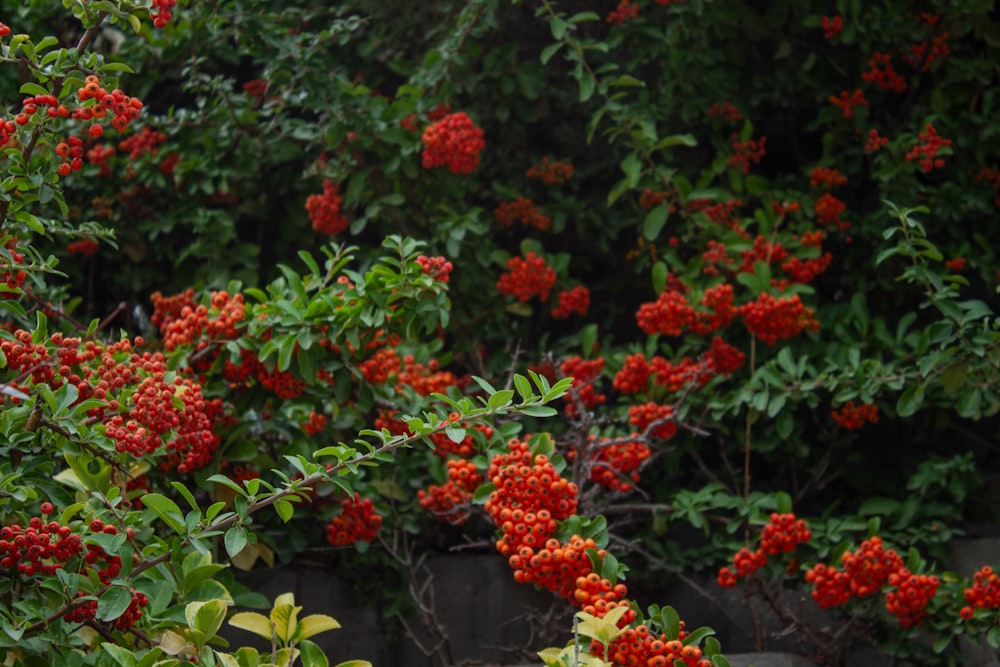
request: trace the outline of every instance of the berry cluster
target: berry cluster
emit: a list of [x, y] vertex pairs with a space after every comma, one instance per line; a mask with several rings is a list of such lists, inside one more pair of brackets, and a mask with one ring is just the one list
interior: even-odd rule
[[[71, 172], [80, 170], [83, 165], [83, 140], [78, 137], [73, 136], [69, 136], [65, 142], [59, 142], [56, 146], [56, 154], [63, 160], [57, 168], [57, 173], [63, 177], [68, 176]], [[94, 126], [99, 128], [102, 126], [96, 125]]]
[[816, 166], [812, 171], [810, 175], [810, 185], [813, 187], [829, 190], [847, 183], [847, 177], [842, 174], [837, 169], [820, 166]]
[[176, 4], [177, 0], [153, 0], [153, 5], [154, 9], [151, 13], [151, 17], [155, 28], [160, 29], [164, 29], [172, 17], [172, 11]]
[[[206, 399], [199, 384], [186, 377], [174, 376], [161, 352], [136, 354], [131, 341], [123, 339], [116, 343], [106, 344], [53, 334], [50, 340], [55, 349], [51, 351], [45, 345], [32, 343], [30, 331], [17, 330], [0, 342], [0, 352], [7, 356], [7, 370], [26, 375], [31, 382], [48, 384], [54, 391], [69, 383], [78, 388], [79, 400], [96, 399], [101, 405], [88, 411], [90, 419], [103, 423], [106, 435], [114, 440], [117, 452], [129, 452], [135, 457], [165, 454], [163, 466], [176, 469], [181, 475], [209, 464], [219, 439], [213, 432], [214, 422], [222, 413], [222, 401]], [[135, 345], [143, 345], [142, 338], [136, 338]]]
[[651, 432], [652, 436], [666, 440], [674, 436], [677, 430], [676, 422], [673, 418], [673, 410], [671, 405], [661, 405], [654, 402], [649, 402], [641, 405], [633, 405], [628, 408], [629, 422], [639, 430], [643, 432], [653, 424], [658, 423]]
[[370, 542], [377, 536], [382, 522], [382, 517], [375, 512], [371, 499], [362, 499], [356, 491], [352, 496], [345, 498], [341, 501], [341, 510], [339, 514], [331, 519], [330, 523], [326, 526], [326, 536], [329, 543], [335, 546], [346, 546], [359, 541]]
[[574, 313], [582, 316], [586, 314], [590, 305], [590, 294], [588, 288], [582, 285], [578, 285], [569, 290], [565, 290], [558, 293], [557, 298], [557, 304], [552, 311], [552, 317], [556, 319], [567, 319]]
[[[121, 574], [122, 562], [120, 556], [110, 556], [99, 544], [84, 541], [89, 535], [98, 534], [117, 535], [117, 527], [95, 519], [80, 532], [74, 532], [72, 527], [47, 518], [53, 511], [52, 503], [43, 502], [40, 509], [41, 516], [30, 518], [27, 527], [15, 524], [0, 528], [0, 566], [25, 577], [51, 576], [58, 570], [72, 569], [80, 574], [90, 574], [105, 587]], [[121, 631], [130, 628], [141, 618], [142, 610], [148, 603], [146, 596], [133, 590], [133, 599], [126, 612], [113, 623]], [[83, 622], [96, 618], [97, 601], [93, 600], [72, 607], [62, 618], [69, 622]], [[130, 530], [129, 537], [134, 537], [134, 533]]]
[[539, 164], [534, 165], [529, 168], [526, 173], [526, 178], [541, 180], [544, 184], [549, 186], [556, 185], [562, 185], [571, 180], [574, 174], [574, 166], [570, 163], [553, 160], [548, 156], [544, 156]]
[[885, 548], [880, 537], [875, 536], [864, 541], [856, 552], [846, 551], [841, 558], [843, 570], [820, 563], [806, 572], [806, 581], [814, 584], [812, 596], [821, 607], [826, 608], [841, 606], [854, 597], [863, 598], [879, 592], [893, 574], [899, 574], [904, 569], [902, 560], [895, 550]]
[[124, 154], [128, 154], [130, 159], [135, 160], [142, 156], [143, 152], [152, 155], [157, 155], [159, 146], [167, 141], [167, 134], [154, 130], [148, 126], [142, 128], [141, 132], [133, 134], [119, 142], [118, 149]]
[[514, 296], [519, 302], [526, 302], [536, 296], [543, 302], [547, 301], [551, 290], [557, 279], [556, 270], [547, 264], [545, 258], [538, 256], [533, 252], [529, 252], [523, 257], [511, 257], [506, 264], [508, 271], [502, 274], [497, 283], [497, 288], [502, 295]]
[[431, 257], [424, 255], [420, 255], [416, 259], [424, 274], [429, 275], [435, 280], [445, 283], [449, 282], [451, 272], [453, 269], [453, 264], [444, 257], [439, 256]]
[[743, 201], [739, 199], [732, 199], [718, 202], [708, 199], [695, 198], [688, 200], [685, 206], [686, 210], [691, 213], [703, 212], [710, 221], [733, 231], [745, 238], [749, 238], [749, 234], [745, 230], [737, 214], [739, 208], [743, 206]]
[[871, 129], [868, 134], [864, 149], [866, 153], [874, 153], [888, 146], [890, 142], [889, 137], [880, 136], [876, 129]]
[[855, 404], [851, 399], [842, 405], [838, 410], [834, 410], [831, 415], [835, 422], [842, 428], [849, 430], [858, 430], [864, 427], [868, 423], [878, 423], [878, 405], [867, 403]]
[[888, 54], [874, 52], [869, 62], [870, 69], [862, 74], [862, 79], [867, 82], [872, 83], [881, 89], [898, 93], [905, 92], [908, 86], [906, 79], [897, 72], [892, 65], [891, 58]]
[[677, 640], [668, 640], [665, 634], [653, 635], [646, 625], [640, 625], [635, 628], [625, 628], [622, 634], [610, 643], [606, 653], [599, 642], [591, 642], [590, 653], [600, 658], [611, 661], [616, 666], [672, 667], [679, 664], [689, 667], [711, 667], [712, 661], [704, 656], [703, 650], [696, 645], [683, 643], [687, 633], [683, 630], [684, 624], [681, 620], [681, 630]]
[[762, 293], [756, 300], [742, 305], [738, 309], [749, 332], [765, 344], [774, 345], [780, 340], [791, 338], [805, 330], [818, 331], [819, 323], [814, 317], [812, 309], [806, 307], [801, 301], [798, 294], [787, 297], [776, 298], [768, 293]]
[[735, 588], [739, 579], [748, 576], [766, 565], [769, 557], [792, 552], [800, 544], [808, 542], [811, 538], [811, 533], [805, 521], [790, 513], [772, 513], [767, 524], [762, 528], [759, 548], [755, 552], [745, 548], [741, 549], [734, 555], [732, 567], [724, 567], [719, 570], [717, 577], [718, 584], [725, 588]]
[[78, 239], [78, 240], [71, 242], [67, 246], [67, 252], [71, 255], [79, 255], [83, 257], [93, 257], [99, 246], [98, 242], [92, 239]]
[[759, 164], [766, 152], [766, 137], [762, 136], [759, 140], [749, 139], [745, 141], [738, 141], [739, 135], [734, 133], [732, 145], [734, 153], [728, 160], [728, 166], [740, 169], [744, 174], [749, 173], [751, 164]]
[[840, 230], [846, 229], [850, 225], [840, 219], [846, 208], [846, 204], [835, 196], [827, 192], [820, 196], [814, 204], [814, 211], [817, 223], [821, 225], [834, 225]]
[[209, 305], [195, 303], [193, 289], [170, 297], [164, 297], [159, 291], [150, 296], [154, 311], [150, 321], [161, 331], [165, 349], [172, 351], [184, 346], [194, 346], [194, 353], [202, 352], [211, 345], [237, 339], [246, 316], [244, 298], [240, 293], [231, 295], [226, 291], [211, 291]]
[[632, 0], [620, 0], [617, 6], [606, 18], [607, 23], [614, 25], [622, 25], [629, 21], [636, 19], [639, 15], [639, 6]]
[[943, 158], [937, 156], [942, 149], [949, 149], [952, 143], [950, 139], [942, 138], [937, 132], [933, 125], [928, 123], [923, 131], [918, 136], [918, 142], [905, 156], [908, 161], [918, 163], [923, 172], [929, 172], [935, 168], [942, 168], [945, 164]]
[[843, 113], [844, 118], [853, 118], [853, 108], [863, 106], [868, 106], [868, 100], [865, 98], [864, 93], [861, 89], [856, 89], [852, 92], [843, 90], [836, 96], [830, 96], [829, 101], [836, 106], [840, 107]]
[[282, 371], [276, 368], [269, 369], [261, 363], [257, 372], [257, 379], [261, 386], [273, 393], [283, 400], [289, 400], [299, 398], [308, 386], [306, 382], [297, 378], [290, 371]]
[[602, 404], [606, 401], [606, 396], [597, 392], [593, 384], [603, 371], [604, 357], [586, 360], [578, 356], [574, 356], [563, 360], [560, 369], [564, 377], [573, 377], [573, 384], [570, 391], [572, 396], [566, 401], [565, 414], [571, 418], [578, 415], [579, 406], [587, 410]]
[[727, 101], [713, 103], [709, 108], [706, 113], [709, 118], [720, 118], [724, 121], [730, 123], [735, 123], [743, 120], [743, 116], [735, 105]]
[[843, 20], [841, 16], [837, 15], [831, 17], [823, 16], [821, 20], [824, 33], [824, 38], [829, 41], [837, 37], [843, 31]]
[[637, 440], [607, 444], [607, 439], [597, 440], [595, 436], [591, 436], [588, 441], [589, 458], [591, 462], [590, 480], [613, 492], [626, 493], [634, 489], [634, 485], [640, 481], [639, 470], [651, 456], [652, 452], [646, 444]]
[[482, 129], [476, 126], [470, 117], [464, 111], [447, 115], [432, 124], [425, 129], [422, 136], [423, 145], [422, 162], [424, 168], [447, 166], [452, 174], [467, 174], [473, 172], [479, 164], [480, 153], [485, 146]]
[[307, 420], [302, 424], [302, 428], [305, 433], [310, 436], [315, 436], [324, 430], [328, 422], [328, 418], [324, 414], [313, 411], [310, 411]]
[[976, 609], [993, 610], [1000, 610], [1000, 578], [990, 566], [984, 566], [973, 575], [973, 584], [964, 590], [963, 594], [966, 604], [959, 613], [964, 620], [972, 619]]
[[935, 62], [942, 60], [950, 53], [948, 42], [950, 35], [941, 25], [940, 16], [927, 12], [921, 12], [918, 16], [918, 21], [926, 28], [933, 28], [936, 33], [930, 42], [926, 41], [911, 45], [908, 53], [904, 53], [903, 60], [912, 67], [921, 71], [928, 71]]
[[938, 576], [922, 574], [916, 575], [909, 572], [905, 567], [898, 572], [894, 573], [888, 579], [889, 586], [894, 586], [896, 590], [886, 592], [884, 597], [886, 609], [896, 617], [901, 627], [908, 628], [921, 625], [926, 615], [926, 607], [935, 594], [940, 584], [940, 580]]
[[418, 490], [418, 500], [422, 508], [429, 512], [434, 518], [453, 525], [459, 525], [465, 522], [470, 515], [472, 494], [483, 481], [483, 476], [472, 462], [464, 459], [450, 459], [446, 462], [448, 478], [444, 485], [432, 485], [426, 490]]
[[[513, 439], [508, 444], [508, 451], [492, 457], [487, 476], [496, 488], [484, 506], [503, 535], [496, 543], [497, 550], [508, 559], [516, 581], [539, 585], [578, 605], [585, 611], [600, 617], [620, 604], [627, 606], [625, 585], [615, 585], [595, 572], [587, 551], [592, 550], [602, 560], [606, 552], [592, 539], [574, 535], [565, 543], [553, 537], [558, 527], [558, 522], [571, 516], [576, 510], [578, 490], [575, 484], [561, 477], [547, 456], [533, 453], [527, 442]], [[627, 623], [634, 619], [634, 611], [629, 610], [620, 622]]]
[[[115, 89], [109, 92], [100, 85], [100, 79], [93, 74], [86, 77], [84, 86], [79, 89], [77, 93], [78, 100], [83, 103], [93, 100], [93, 104], [82, 105], [72, 113], [72, 118], [85, 121], [99, 120], [107, 117], [108, 112], [114, 114], [110, 124], [119, 132], [124, 132], [131, 121], [137, 119], [144, 104], [137, 98], [129, 96], [119, 89]], [[104, 133], [101, 124], [95, 123], [89, 128], [89, 133], [92, 138], [99, 138]], [[52, 115], [52, 107], [50, 106], [49, 115]], [[59, 111], [59, 115], [64, 115]]]
[[510, 227], [514, 221], [518, 221], [522, 224], [543, 231], [548, 230], [551, 226], [551, 219], [547, 216], [542, 215], [530, 198], [520, 197], [513, 200], [501, 202], [493, 212], [495, 220], [503, 227]]
[[343, 199], [339, 192], [339, 187], [329, 179], [324, 179], [322, 194], [314, 194], [307, 197], [305, 206], [314, 230], [332, 236], [344, 231], [348, 226], [348, 220], [341, 210]]
[[968, 260], [960, 255], [951, 259], [944, 261], [945, 266], [951, 271], [956, 273], [962, 271], [965, 267]]
[[[11, 236], [3, 243], [4, 253], [0, 255], [0, 284], [5, 285], [8, 290], [12, 290], [19, 289], [25, 282], [27, 275], [23, 270], [13, 268], [12, 264], [21, 264], [24, 260], [24, 254], [16, 250], [18, 239]], [[9, 255], [9, 259], [3, 255]]]

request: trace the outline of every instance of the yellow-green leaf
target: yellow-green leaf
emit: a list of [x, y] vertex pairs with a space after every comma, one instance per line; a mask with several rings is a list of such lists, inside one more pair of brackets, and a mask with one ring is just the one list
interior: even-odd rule
[[273, 638], [273, 633], [271, 621], [266, 617], [261, 614], [254, 612], [242, 612], [233, 615], [229, 620], [229, 625], [238, 628], [246, 630], [264, 638], [269, 641]]
[[372, 663], [366, 660], [352, 660], [340, 663], [334, 667], [373, 667]]
[[283, 643], [287, 643], [292, 640], [296, 625], [298, 612], [301, 610], [301, 606], [296, 606], [283, 601], [287, 599], [295, 600], [292, 594], [284, 594], [276, 599], [275, 604], [270, 614], [270, 619], [274, 627], [275, 634]]
[[162, 651], [168, 655], [177, 655], [187, 646], [188, 642], [184, 637], [168, 629], [160, 638], [158, 646]]
[[299, 623], [299, 630], [298, 634], [300, 639], [307, 639], [317, 634], [330, 630], [338, 629], [342, 626], [332, 617], [327, 615], [314, 614], [303, 618]]

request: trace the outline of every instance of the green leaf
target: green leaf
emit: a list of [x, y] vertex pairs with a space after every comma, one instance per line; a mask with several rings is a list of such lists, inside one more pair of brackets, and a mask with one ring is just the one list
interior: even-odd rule
[[294, 515], [294, 507], [292, 503], [286, 500], [282, 499], [275, 501], [273, 506], [276, 512], [283, 522], [287, 523]]
[[924, 395], [924, 385], [915, 385], [907, 388], [898, 399], [896, 408], [900, 417], [908, 417], [913, 415], [920, 407], [923, 401]]
[[110, 655], [117, 665], [124, 667], [135, 667], [137, 664], [136, 658], [132, 652], [115, 644], [108, 642], [102, 642], [101, 646], [103, 653]]
[[224, 541], [227, 554], [232, 558], [239, 554], [246, 546], [248, 542], [248, 537], [245, 528], [239, 525], [230, 527], [225, 534]]
[[519, 413], [532, 417], [550, 417], [558, 414], [557, 410], [548, 406], [527, 406], [519, 409]]
[[98, 620], [105, 621], [112, 621], [123, 615], [133, 600], [131, 591], [124, 587], [120, 586], [112, 586], [103, 593], [98, 599], [96, 616]]
[[578, 80], [579, 86], [579, 102], [586, 102], [594, 94], [596, 87], [596, 80], [590, 75], [586, 74], [582, 74]]
[[643, 234], [646, 239], [650, 241], [655, 241], [658, 237], [669, 217], [670, 208], [670, 204], [660, 204], [649, 211], [645, 219], [643, 226]]
[[302, 663], [302, 667], [328, 667], [329, 663], [328, 659], [324, 652], [313, 642], [306, 640], [297, 645], [300, 652], [300, 658]]
[[544, 65], [566, 44], [563, 42], [559, 42], [552, 44], [542, 50], [540, 58], [542, 64]]
[[192, 601], [185, 606], [185, 619], [189, 626], [199, 631], [207, 638], [213, 638], [221, 627], [228, 610], [228, 606], [224, 600]]
[[519, 374], [515, 374], [513, 381], [518, 394], [522, 401], [528, 401], [535, 395], [530, 382], [527, 378]]
[[181, 534], [185, 534], [185, 526], [184, 517], [178, 505], [172, 500], [160, 494], [155, 493], [151, 493], [143, 496], [141, 500], [144, 506], [162, 520], [177, 533]]
[[508, 405], [513, 398], [515, 393], [514, 390], [505, 389], [503, 390], [499, 390], [488, 398], [487, 407], [492, 410], [500, 409]]

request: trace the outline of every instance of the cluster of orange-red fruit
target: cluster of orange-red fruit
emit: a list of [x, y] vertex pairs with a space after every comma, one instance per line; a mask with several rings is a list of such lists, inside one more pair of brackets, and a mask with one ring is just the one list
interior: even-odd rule
[[586, 314], [590, 305], [590, 293], [587, 287], [582, 285], [578, 285], [569, 290], [564, 290], [559, 292], [556, 299], [556, 304], [551, 313], [553, 318], [558, 319], [567, 319], [574, 313], [581, 316]]
[[470, 117], [465, 112], [457, 112], [446, 116], [428, 126], [424, 131], [421, 138], [424, 148], [422, 154], [422, 164], [424, 168], [430, 168], [446, 166], [452, 174], [468, 174], [476, 169], [480, 160], [480, 153], [485, 146], [482, 129], [476, 126]]
[[483, 476], [472, 461], [457, 458], [446, 461], [448, 479], [443, 485], [431, 485], [427, 490], [418, 490], [418, 501], [422, 508], [438, 520], [454, 525], [460, 525], [468, 519], [471, 513], [471, 502], [473, 493], [483, 481]]
[[[97, 543], [83, 541], [89, 534], [117, 535], [117, 527], [95, 519], [81, 532], [76, 532], [69, 526], [47, 518], [54, 511], [51, 503], [43, 502], [40, 509], [41, 516], [32, 517], [26, 527], [14, 524], [0, 528], [0, 567], [27, 577], [48, 576], [71, 567], [84, 576], [91, 572], [105, 586], [121, 574], [122, 565], [120, 556], [111, 556]], [[114, 623], [116, 628], [122, 630], [132, 627], [141, 617], [142, 610], [148, 603], [148, 597], [132, 589], [132, 603]], [[69, 622], [81, 622], [95, 619], [97, 609], [97, 599], [76, 604], [62, 618]], [[134, 537], [134, 533], [130, 530], [129, 537]]]
[[341, 211], [343, 199], [339, 192], [339, 187], [329, 179], [324, 179], [322, 194], [314, 194], [307, 197], [305, 205], [312, 227], [315, 231], [333, 236], [344, 231], [349, 225], [347, 218]]
[[[68, 383], [77, 388], [80, 401], [93, 398], [103, 403], [87, 412], [89, 417], [104, 424], [106, 435], [115, 440], [116, 450], [137, 456], [166, 454], [160, 466], [183, 474], [203, 467], [209, 463], [219, 441], [212, 428], [222, 412], [222, 402], [217, 399], [206, 399], [199, 384], [183, 376], [170, 377], [166, 360], [160, 352], [136, 354], [129, 339], [108, 344], [55, 334], [49, 338], [54, 350], [41, 343], [33, 343], [29, 331], [18, 330], [0, 342], [0, 349], [7, 358], [7, 370], [24, 375], [34, 383], [44, 383], [56, 390]], [[136, 337], [135, 346], [141, 346], [145, 341]], [[16, 397], [5, 397], [16, 402]]]
[[728, 101], [715, 102], [707, 109], [706, 114], [708, 118], [717, 118], [729, 123], [735, 123], [743, 120], [743, 115], [735, 105]]
[[177, 0], [153, 0], [153, 9], [151, 16], [155, 28], [160, 29], [164, 29], [172, 17], [172, 11], [176, 4]]
[[571, 356], [562, 361], [560, 369], [564, 377], [573, 377], [570, 397], [566, 398], [565, 413], [570, 418], [578, 416], [580, 406], [584, 409], [590, 409], [602, 404], [606, 401], [606, 396], [596, 391], [594, 384], [602, 372], [604, 364], [604, 358], [584, 359], [579, 356]]
[[554, 160], [549, 156], [544, 156], [539, 164], [533, 165], [529, 168], [525, 174], [527, 178], [539, 180], [546, 185], [563, 185], [573, 178], [574, 172], [574, 167], [571, 163]]
[[314, 436], [323, 431], [329, 421], [325, 414], [310, 411], [306, 421], [302, 424], [302, 428], [305, 433], [310, 436]]
[[824, 39], [830, 41], [837, 37], [843, 30], [843, 20], [841, 16], [836, 15], [832, 17], [823, 16], [821, 20], [821, 25], [824, 32]]
[[67, 246], [67, 252], [71, 255], [79, 255], [83, 257], [92, 257], [96, 252], [99, 246], [98, 242], [92, 239], [78, 239], [78, 240], [71, 242]]
[[984, 566], [973, 575], [973, 584], [964, 590], [964, 600], [967, 604], [960, 611], [961, 619], [968, 620], [973, 617], [976, 609], [993, 610], [1000, 610], [1000, 578], [990, 566]]
[[[639, 17], [640, 9], [639, 5], [633, 0], [619, 0], [619, 4], [606, 18], [606, 22], [612, 25], [623, 25]], [[677, 4], [684, 0], [655, 0], [656, 4], [667, 6], [673, 4]]]
[[745, 174], [749, 172], [751, 164], [759, 164], [766, 153], [766, 137], [763, 136], [756, 140], [751, 138], [744, 141], [739, 141], [739, 135], [734, 133], [733, 138], [732, 145], [734, 152], [728, 160], [727, 165], [738, 169]]
[[[20, 269], [14, 269], [7, 263], [6, 270], [0, 271], [0, 282], [10, 289], [19, 289], [24, 283], [27, 277], [25, 272]], [[10, 261], [17, 264], [24, 262], [24, 254], [16, 250], [16, 246], [18, 239], [15, 237], [8, 237], [3, 244], [7, 252], [10, 256]], [[0, 269], [5, 268], [5, 258], [0, 257]]]
[[[143, 104], [139, 98], [129, 96], [119, 89], [108, 91], [100, 85], [100, 79], [93, 74], [86, 77], [84, 86], [78, 90], [77, 95], [79, 102], [84, 103], [90, 100], [95, 100], [92, 105], [81, 106], [72, 112], [72, 118], [86, 121], [104, 119], [110, 111], [113, 115], [111, 122], [112, 127], [120, 132], [124, 132], [130, 122], [136, 119], [140, 114]], [[103, 128], [99, 123], [95, 123], [87, 130], [92, 138], [99, 138], [103, 133]], [[49, 116], [52, 115], [50, 106]]]
[[863, 106], [868, 106], [869, 103], [861, 89], [856, 89], [851, 92], [843, 90], [836, 96], [831, 95], [828, 99], [833, 104], [841, 108], [844, 118], [853, 118], [853, 108]]
[[524, 197], [519, 197], [513, 200], [501, 202], [493, 211], [494, 217], [499, 224], [504, 227], [510, 227], [516, 221], [526, 226], [543, 231], [548, 230], [551, 226], [551, 218], [542, 214], [531, 199]]
[[710, 311], [694, 309], [684, 294], [674, 289], [665, 289], [656, 301], [642, 304], [636, 314], [637, 323], [645, 333], [680, 336], [687, 330], [697, 334], [705, 335], [728, 326], [737, 315], [741, 316], [748, 331], [764, 343], [774, 345], [780, 340], [793, 337], [805, 330], [816, 331], [819, 325], [813, 315], [813, 311], [805, 306], [797, 294], [787, 297], [776, 297], [766, 292], [759, 295], [757, 299], [734, 308], [731, 285], [723, 283], [705, 291], [700, 303]]
[[[584, 448], [584, 454], [590, 462], [590, 480], [616, 493], [627, 493], [633, 490], [635, 485], [640, 480], [639, 470], [652, 454], [650, 448], [639, 440], [614, 441], [609, 438], [599, 438], [591, 433]], [[567, 453], [567, 459], [571, 461], [576, 459], [578, 449], [570, 449]], [[638, 438], [639, 433], [633, 433], [631, 437]]]
[[732, 567], [727, 566], [720, 569], [716, 578], [719, 585], [726, 588], [735, 588], [740, 578], [748, 576], [766, 565], [769, 557], [791, 552], [800, 544], [808, 542], [811, 538], [811, 533], [805, 521], [796, 517], [794, 513], [772, 513], [767, 524], [762, 528], [759, 547], [754, 551], [744, 547], [734, 555]]
[[854, 401], [849, 400], [842, 405], [838, 410], [834, 410], [831, 415], [835, 422], [843, 428], [849, 430], [857, 430], [863, 428], [867, 423], [878, 423], [878, 408], [876, 404], [865, 403], [855, 404]]
[[926, 607], [938, 588], [940, 581], [936, 575], [914, 574], [909, 571], [896, 551], [885, 547], [881, 538], [874, 536], [863, 542], [858, 550], [845, 552], [841, 558], [843, 569], [819, 563], [806, 572], [806, 581], [814, 584], [812, 596], [822, 608], [839, 607], [854, 598], [863, 598], [882, 592], [887, 587], [891, 588], [884, 593], [885, 608], [895, 616], [902, 627], [913, 627], [921, 624], [926, 615]]
[[357, 492], [341, 501], [339, 514], [331, 519], [330, 523], [326, 527], [326, 536], [329, 543], [335, 546], [346, 546], [359, 541], [370, 542], [376, 538], [382, 523], [382, 517], [376, 513], [372, 502], [369, 498], [362, 499]]
[[591, 642], [590, 650], [591, 654], [603, 659], [611, 661], [613, 665], [625, 667], [673, 667], [679, 662], [687, 667], [709, 667], [713, 664], [709, 658], [705, 657], [702, 649], [694, 644], [685, 645], [683, 640], [687, 637], [682, 620], [677, 640], [669, 640], [665, 634], [654, 635], [644, 623], [634, 628], [626, 628], [620, 636], [611, 642], [606, 652], [601, 644], [595, 640]]
[[907, 80], [895, 70], [890, 55], [876, 51], [872, 55], [869, 64], [870, 69], [862, 74], [862, 79], [868, 83], [872, 83], [883, 90], [899, 93], [905, 92], [908, 86]]
[[506, 296], [512, 296], [521, 302], [526, 302], [537, 296], [543, 302], [547, 301], [551, 291], [557, 279], [557, 274], [554, 268], [548, 265], [544, 257], [539, 256], [533, 252], [528, 252], [523, 258], [515, 256], [510, 258], [507, 263], [508, 271], [503, 273], [498, 280], [496, 285], [499, 292]]
[[672, 392], [679, 391], [692, 383], [700, 387], [708, 383], [713, 377], [720, 376], [727, 377], [744, 366], [745, 354], [737, 348], [727, 343], [721, 337], [715, 336], [712, 341], [711, 347], [700, 361], [683, 356], [679, 362], [673, 363], [656, 354], [648, 362], [643, 354], [639, 353], [627, 356], [623, 365], [613, 379], [613, 385], [617, 390], [626, 395], [645, 393], [650, 389], [650, 379], [654, 387], [662, 387]]
[[932, 124], [928, 123], [918, 137], [918, 142], [905, 156], [908, 161], [917, 163], [924, 172], [929, 172], [936, 168], [942, 168], [945, 164], [944, 159], [937, 156], [942, 149], [950, 148], [952, 141], [940, 136]]
[[434, 279], [444, 283], [448, 283], [450, 279], [450, 275], [453, 269], [453, 264], [444, 257], [441, 256], [429, 257], [425, 255], [420, 255], [415, 259], [425, 274], [430, 276]]
[[[485, 508], [503, 535], [496, 542], [496, 549], [509, 560], [516, 581], [541, 586], [580, 606], [583, 611], [601, 617], [619, 605], [630, 606], [625, 597], [627, 590], [623, 584], [614, 584], [596, 572], [587, 551], [593, 549], [601, 560], [606, 553], [593, 539], [574, 535], [565, 543], [554, 537], [559, 523], [575, 513], [578, 499], [577, 485], [562, 477], [547, 456], [532, 452], [527, 441], [512, 438], [508, 443], [508, 450], [493, 457], [486, 475], [496, 488], [488, 498]], [[620, 621], [623, 625], [635, 620], [635, 612], [629, 609]]]

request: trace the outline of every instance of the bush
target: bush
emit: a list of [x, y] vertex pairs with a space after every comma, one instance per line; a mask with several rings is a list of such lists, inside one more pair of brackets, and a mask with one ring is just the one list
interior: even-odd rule
[[[996, 26], [992, 3], [592, 2], [445, 1], [290, 7], [264, 0], [230, 0], [209, 8], [169, 0], [62, 3], [35, 0], [9, 12], [0, 28], [3, 98], [14, 100], [0, 134], [5, 464], [0, 465], [5, 613], [0, 655], [45, 662], [108, 659], [100, 645], [219, 661], [205, 638], [170, 654], [157, 634], [196, 626], [183, 615], [191, 602], [221, 600], [262, 604], [227, 575], [211, 577], [226, 560], [240, 568], [289, 561], [307, 549], [378, 571], [410, 562], [385, 535], [405, 535], [414, 550], [446, 548], [461, 539], [487, 539], [510, 561], [516, 578], [550, 589], [585, 613], [591, 654], [620, 665], [614, 642], [645, 640], [643, 659], [670, 656], [692, 663], [725, 661], [707, 629], [687, 633], [670, 607], [643, 612], [621, 583], [627, 568], [607, 548], [642, 541], [630, 565], [640, 580], [664, 561], [760, 592], [803, 582], [821, 606], [847, 609], [841, 645], [818, 635], [803, 635], [809, 653], [839, 654], [854, 637], [927, 661], [946, 655], [959, 634], [1000, 644], [991, 570], [965, 581], [947, 571], [947, 545], [979, 523], [996, 520], [996, 274], [992, 218], [998, 203], [993, 120]], [[529, 484], [557, 484], [565, 506], [539, 507]], [[863, 582], [847, 564], [879, 562], [883, 576]], [[666, 539], [668, 527], [690, 526], [693, 544]], [[552, 571], [547, 559], [573, 552], [579, 563]], [[936, 636], [930, 648], [911, 641], [922, 628]], [[75, 631], [81, 624], [102, 636], [102, 645]]]

